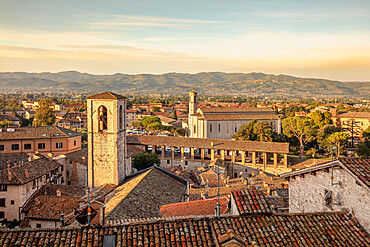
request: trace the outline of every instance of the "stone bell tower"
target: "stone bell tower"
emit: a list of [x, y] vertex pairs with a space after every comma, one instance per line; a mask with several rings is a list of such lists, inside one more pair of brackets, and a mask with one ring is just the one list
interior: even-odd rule
[[88, 137], [88, 185], [92, 188], [109, 183], [118, 185], [131, 171], [131, 164], [127, 158], [126, 129], [126, 99], [124, 96], [109, 92], [104, 92], [99, 94], [87, 97]]

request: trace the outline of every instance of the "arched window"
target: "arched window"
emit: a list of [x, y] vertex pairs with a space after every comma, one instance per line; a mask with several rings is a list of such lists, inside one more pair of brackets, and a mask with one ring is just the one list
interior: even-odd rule
[[99, 132], [106, 131], [107, 129], [108, 124], [107, 117], [107, 108], [103, 105], [99, 107], [98, 110]]
[[119, 109], [119, 130], [122, 130], [123, 129], [122, 125], [123, 127], [123, 109], [122, 104]]

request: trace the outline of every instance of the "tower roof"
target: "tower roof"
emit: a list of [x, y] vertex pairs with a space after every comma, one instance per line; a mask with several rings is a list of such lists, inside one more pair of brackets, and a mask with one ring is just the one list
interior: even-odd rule
[[198, 93], [194, 90], [193, 90], [188, 93], [190, 94], [196, 94]]
[[87, 99], [114, 99], [112, 100], [119, 99], [124, 99], [127, 97], [117, 94], [107, 91], [105, 92], [104, 92], [94, 95], [87, 97]]

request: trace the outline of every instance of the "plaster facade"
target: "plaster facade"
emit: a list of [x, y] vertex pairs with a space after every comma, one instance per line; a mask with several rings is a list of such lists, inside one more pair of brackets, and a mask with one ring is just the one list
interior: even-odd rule
[[[320, 170], [315, 172], [297, 176], [289, 180], [289, 213], [296, 213], [329, 212], [347, 210], [352, 213], [368, 233], [370, 230], [370, 192], [369, 188], [357, 182], [355, 178], [347, 171], [338, 167], [334, 167], [334, 186], [331, 185], [331, 172], [329, 169], [325, 170]], [[325, 195], [326, 191], [332, 191], [332, 203], [326, 206]], [[341, 185], [337, 184], [339, 181]]]

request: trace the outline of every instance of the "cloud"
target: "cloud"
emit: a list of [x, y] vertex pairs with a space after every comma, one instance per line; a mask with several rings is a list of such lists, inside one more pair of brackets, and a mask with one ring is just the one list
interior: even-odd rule
[[98, 16], [97, 19], [102, 19], [105, 21], [95, 22], [90, 22], [84, 23], [90, 28], [119, 28], [142, 27], [163, 27], [180, 28], [191, 27], [200, 25], [221, 24], [230, 24], [234, 22], [220, 21], [207, 20], [191, 19], [167, 18], [163, 17], [147, 16], [122, 15], [108, 15], [106, 16]]

